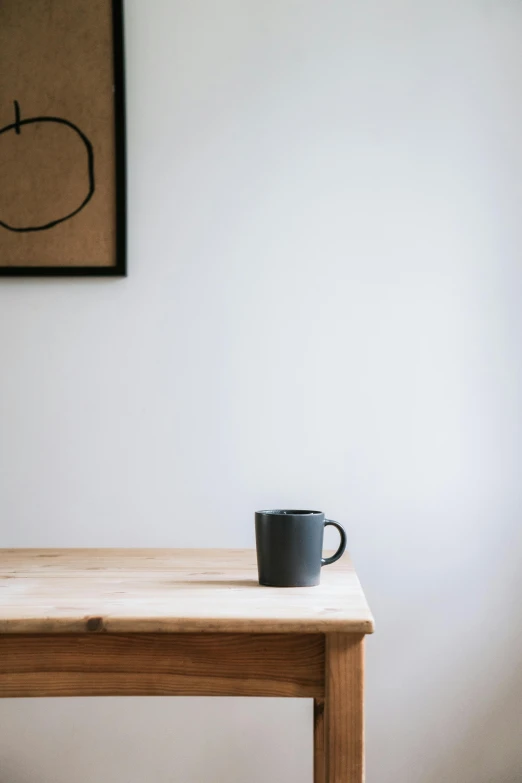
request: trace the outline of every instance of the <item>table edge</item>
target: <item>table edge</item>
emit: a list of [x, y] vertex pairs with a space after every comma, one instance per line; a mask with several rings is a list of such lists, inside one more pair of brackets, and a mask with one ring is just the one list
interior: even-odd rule
[[279, 633], [283, 634], [350, 633], [368, 635], [374, 634], [375, 626], [373, 617], [358, 620], [334, 619], [312, 621], [260, 619], [253, 620], [237, 619], [216, 620], [189, 619], [134, 618], [130, 620], [119, 618], [86, 617], [81, 619], [76, 618], [55, 620], [36, 618], [21, 619], [17, 618], [0, 620], [0, 635], [29, 635], [33, 634], [54, 635], [76, 634], [83, 633], [91, 635], [100, 634], [172, 634], [195, 633], [269, 634]]

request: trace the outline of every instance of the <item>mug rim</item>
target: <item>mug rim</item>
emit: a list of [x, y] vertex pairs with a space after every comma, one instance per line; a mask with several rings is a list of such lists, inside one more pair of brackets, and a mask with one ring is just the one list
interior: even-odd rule
[[259, 514], [277, 516], [308, 516], [319, 515], [324, 514], [324, 512], [315, 510], [297, 509], [266, 509], [268, 510], [255, 511], [256, 515]]

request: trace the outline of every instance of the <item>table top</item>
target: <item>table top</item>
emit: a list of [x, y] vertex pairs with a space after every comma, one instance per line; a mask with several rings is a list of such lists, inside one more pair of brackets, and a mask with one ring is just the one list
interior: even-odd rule
[[254, 550], [196, 549], [0, 549], [0, 633], [66, 633], [97, 632], [122, 633], [175, 632], [320, 633], [337, 632], [372, 633], [373, 618], [356, 574], [347, 554], [335, 564], [322, 568], [320, 586], [303, 588], [275, 588], [260, 586], [257, 577], [256, 554]]

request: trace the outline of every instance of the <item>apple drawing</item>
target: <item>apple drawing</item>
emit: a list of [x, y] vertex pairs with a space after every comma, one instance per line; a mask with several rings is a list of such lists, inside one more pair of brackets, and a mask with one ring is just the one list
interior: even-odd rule
[[94, 156], [92, 144], [83, 132], [71, 122], [63, 118], [46, 116], [26, 118], [22, 119], [18, 102], [14, 101], [15, 118], [14, 122], [0, 129], [0, 226], [12, 232], [35, 232], [49, 229], [74, 217], [89, 203], [95, 191]]

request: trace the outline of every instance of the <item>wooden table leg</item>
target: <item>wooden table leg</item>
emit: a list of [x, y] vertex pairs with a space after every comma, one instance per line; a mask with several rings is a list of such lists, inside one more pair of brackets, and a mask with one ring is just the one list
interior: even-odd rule
[[363, 699], [364, 673], [364, 636], [356, 634], [336, 634], [326, 635], [326, 690], [325, 715], [326, 783], [364, 783], [364, 732]]
[[324, 710], [325, 707], [323, 699], [314, 699], [314, 783], [325, 783], [325, 739]]

